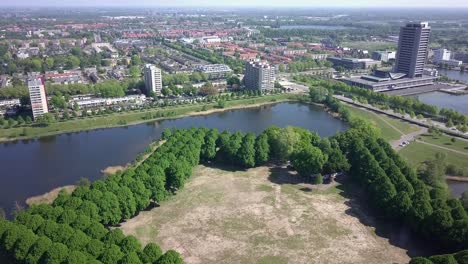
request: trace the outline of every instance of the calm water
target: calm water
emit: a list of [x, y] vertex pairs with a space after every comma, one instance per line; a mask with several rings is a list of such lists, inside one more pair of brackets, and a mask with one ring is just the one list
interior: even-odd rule
[[196, 126], [202, 126], [224, 130], [260, 133], [269, 126], [274, 125], [282, 127], [292, 125], [318, 132], [322, 136], [329, 136], [347, 129], [347, 125], [341, 121], [334, 118], [325, 112], [319, 107], [294, 103], [282, 103], [278, 104], [251, 109], [235, 110], [204, 116], [188, 117], [137, 125], [124, 128], [112, 128], [47, 137], [36, 140], [0, 144], [0, 165], [2, 169], [0, 191], [0, 206], [8, 212], [12, 211], [16, 202], [24, 205], [25, 200], [29, 197], [42, 194], [54, 188], [75, 183], [83, 177], [93, 180], [101, 178], [101, 170], [109, 166], [122, 165], [132, 161], [137, 155], [146, 149], [149, 143], [160, 138], [161, 133], [164, 128], [188, 128]]
[[461, 113], [468, 114], [468, 94], [462, 95], [454, 95], [441, 92], [432, 92], [428, 93], [422, 94], [415, 96], [421, 102], [429, 104], [438, 106], [440, 108], [446, 108], [455, 110]]
[[463, 72], [454, 70], [442, 69], [438, 69], [440, 75], [446, 76], [450, 78], [450, 79], [463, 81], [468, 83], [468, 73], [467, 71]]
[[337, 30], [352, 29], [356, 29], [353, 27], [340, 26], [322, 25], [286, 25], [284, 26], [280, 26], [280, 29], [309, 29], [328, 30]]
[[448, 181], [449, 187], [450, 185], [451, 192], [454, 197], [461, 197], [462, 193], [466, 191], [468, 191], [468, 182], [462, 182], [452, 181]]

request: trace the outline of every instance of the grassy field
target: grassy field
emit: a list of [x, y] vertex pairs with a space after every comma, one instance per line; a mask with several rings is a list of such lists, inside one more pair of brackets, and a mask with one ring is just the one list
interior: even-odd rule
[[[421, 135], [417, 139], [437, 146], [433, 146], [417, 142], [411, 144], [400, 151], [398, 153], [414, 166], [417, 167], [423, 162], [430, 159], [433, 159], [436, 153], [446, 153], [448, 163], [468, 170], [468, 141], [457, 138], [455, 142], [451, 142], [451, 137], [444, 135], [435, 137], [428, 135]], [[465, 153], [465, 155], [458, 153], [459, 152]], [[458, 177], [463, 175], [454, 175]]]
[[[404, 158], [412, 165], [416, 168], [423, 162], [430, 159], [433, 159], [436, 153], [445, 153], [447, 156], [447, 162], [450, 164], [456, 165], [463, 168], [468, 169], [468, 156], [456, 153], [446, 150], [431, 146], [416, 142], [414, 142], [400, 151], [399, 150], [399, 154]], [[457, 176], [462, 176], [460, 175], [454, 175]]]
[[380, 42], [359, 41], [355, 41], [353, 42], [345, 42], [340, 45], [346, 47], [351, 48], [362, 49], [371, 51], [382, 50], [395, 50], [397, 46], [397, 44], [392, 42], [378, 41]]
[[[207, 114], [214, 111], [222, 111], [223, 109], [216, 109], [216, 103], [207, 104], [185, 105], [163, 108], [158, 108], [146, 110], [121, 113], [117, 113], [89, 118], [82, 118], [61, 122], [53, 123], [45, 127], [22, 127], [6, 129], [0, 129], [0, 141], [31, 138], [42, 136], [100, 128], [104, 128], [148, 122], [154, 120], [163, 119], [168, 117], [173, 118], [193, 114], [200, 114], [204, 106]], [[275, 102], [279, 102], [292, 99], [297, 97], [296, 95], [286, 94], [279, 94], [253, 98], [227, 101], [224, 109], [260, 104]], [[154, 115], [158, 113], [167, 117], [147, 119], [149, 114]]]
[[407, 134], [418, 131], [419, 129], [418, 127], [410, 124], [406, 122], [383, 115], [374, 113], [354, 106], [346, 105], [347, 108], [354, 114], [368, 120], [373, 123], [378, 127], [379, 127], [382, 133], [382, 137], [387, 141], [398, 140], [403, 134]]
[[[468, 141], [462, 139], [456, 138], [455, 143], [450, 140], [454, 137], [452, 137], [445, 135], [434, 137], [430, 135], [420, 135], [419, 139], [425, 142], [437, 145], [442, 147], [449, 148], [454, 150], [463, 152], [468, 154]], [[467, 162], [468, 164], [468, 160], [467, 158]]]
[[175, 249], [182, 253], [186, 263], [261, 263], [265, 264], [300, 263], [407, 263], [409, 259], [405, 250], [391, 245], [387, 239], [377, 236], [372, 225], [365, 225], [361, 222], [363, 217], [368, 224], [374, 220], [362, 210], [358, 204], [344, 197], [341, 193], [342, 186], [336, 184], [315, 186], [298, 182], [297, 175], [283, 168], [271, 167], [260, 167], [244, 171], [235, 172], [202, 166], [198, 166], [185, 188], [169, 200], [162, 203], [160, 207], [142, 213], [120, 226], [125, 234], [135, 235], [144, 244], [153, 241], [159, 243], [163, 249]]

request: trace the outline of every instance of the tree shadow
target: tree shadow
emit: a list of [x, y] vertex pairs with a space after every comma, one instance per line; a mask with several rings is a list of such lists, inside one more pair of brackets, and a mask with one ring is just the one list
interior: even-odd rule
[[293, 170], [287, 167], [283, 166], [270, 166], [268, 180], [274, 183], [282, 185], [280, 184], [295, 184], [310, 183], [310, 180], [306, 179], [298, 174]]
[[371, 207], [369, 203], [370, 199], [366, 194], [363, 188], [348, 178], [342, 178], [337, 180], [340, 184], [337, 188], [341, 191], [340, 195], [346, 199], [345, 204], [350, 207], [344, 212], [347, 214], [358, 219], [360, 223], [367, 227], [372, 228], [377, 236], [387, 239], [390, 244], [400, 248], [405, 249], [407, 254], [411, 257], [418, 256], [429, 256], [443, 253], [439, 247], [430, 241], [422, 239], [419, 235], [412, 231], [409, 225], [403, 222], [394, 221], [387, 218], [379, 212]]
[[202, 163], [204, 166], [212, 169], [217, 169], [226, 171], [230, 172], [245, 171], [245, 169], [243, 169], [236, 165], [228, 164], [216, 161], [212, 162], [206, 162]]

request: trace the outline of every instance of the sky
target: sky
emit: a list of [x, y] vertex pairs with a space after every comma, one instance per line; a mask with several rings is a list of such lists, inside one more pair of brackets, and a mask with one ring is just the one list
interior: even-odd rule
[[55, 7], [68, 6], [131, 6], [135, 7], [142, 6], [149, 6], [156, 7], [161, 6], [168, 7], [176, 6], [199, 7], [228, 7], [232, 6], [239, 7], [243, 6], [248, 7], [278, 7], [282, 6], [286, 7], [388, 7], [431, 7], [448, 7], [453, 8], [468, 7], [468, 1], [466, 0], [409, 0], [315, 0], [223, 0], [0, 0], [0, 6], [20, 6], [24, 7], [31, 6], [51, 6]]

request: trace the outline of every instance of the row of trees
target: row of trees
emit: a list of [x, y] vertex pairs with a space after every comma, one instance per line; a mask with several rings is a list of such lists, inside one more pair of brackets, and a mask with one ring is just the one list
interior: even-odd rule
[[[398, 222], [407, 224], [417, 233], [435, 243], [439, 243], [443, 249], [452, 251], [468, 248], [468, 215], [467, 210], [460, 199], [449, 198], [446, 184], [442, 178], [445, 168], [444, 157], [436, 156], [434, 160], [429, 161], [419, 171], [419, 175], [380, 137], [378, 131], [361, 120], [353, 116], [344, 108], [340, 102], [332, 97], [327, 89], [320, 87], [311, 87], [310, 96], [312, 101], [323, 103], [332, 111], [338, 113], [352, 124], [352, 128], [345, 132], [332, 137], [339, 142], [339, 144], [351, 165], [349, 172], [351, 176], [365, 188], [372, 206], [382, 217]], [[456, 259], [460, 263], [467, 263], [468, 255], [467, 250], [453, 255], [434, 256], [429, 259], [416, 257], [413, 263], [458, 263], [449, 261]]]
[[330, 91], [331, 94], [337, 92], [364, 98], [368, 103], [395, 109], [403, 110], [407, 113], [421, 114], [427, 116], [436, 117], [440, 117], [447, 121], [451, 120], [456, 125], [463, 125], [468, 123], [468, 117], [453, 110], [445, 109], [441, 109], [439, 110], [437, 106], [425, 104], [413, 98], [409, 97], [395, 96], [374, 92], [370, 90], [357, 87], [350, 86], [342, 82], [329, 81], [325, 80], [317, 79], [311, 76], [303, 75], [293, 77], [296, 81], [303, 82], [315, 87], [323, 87]]
[[158, 203], [174, 193], [183, 186], [184, 181], [191, 175], [191, 168], [199, 162], [201, 145], [203, 141], [205, 130], [192, 129], [176, 131], [171, 135], [166, 131], [164, 135], [167, 142], [163, 145], [139, 166], [105, 179], [96, 181], [91, 184], [84, 182], [70, 195], [62, 192], [52, 205], [44, 205], [34, 206], [27, 210], [18, 214], [13, 222], [4, 221], [0, 222], [0, 236], [2, 248], [20, 262], [35, 263], [169, 263], [182, 263], [180, 256], [175, 251], [169, 251], [163, 254], [157, 245], [151, 243], [142, 248], [138, 240], [133, 237], [123, 235], [119, 229], [112, 229], [106, 228], [117, 224], [126, 219], [130, 218], [153, 203]]

